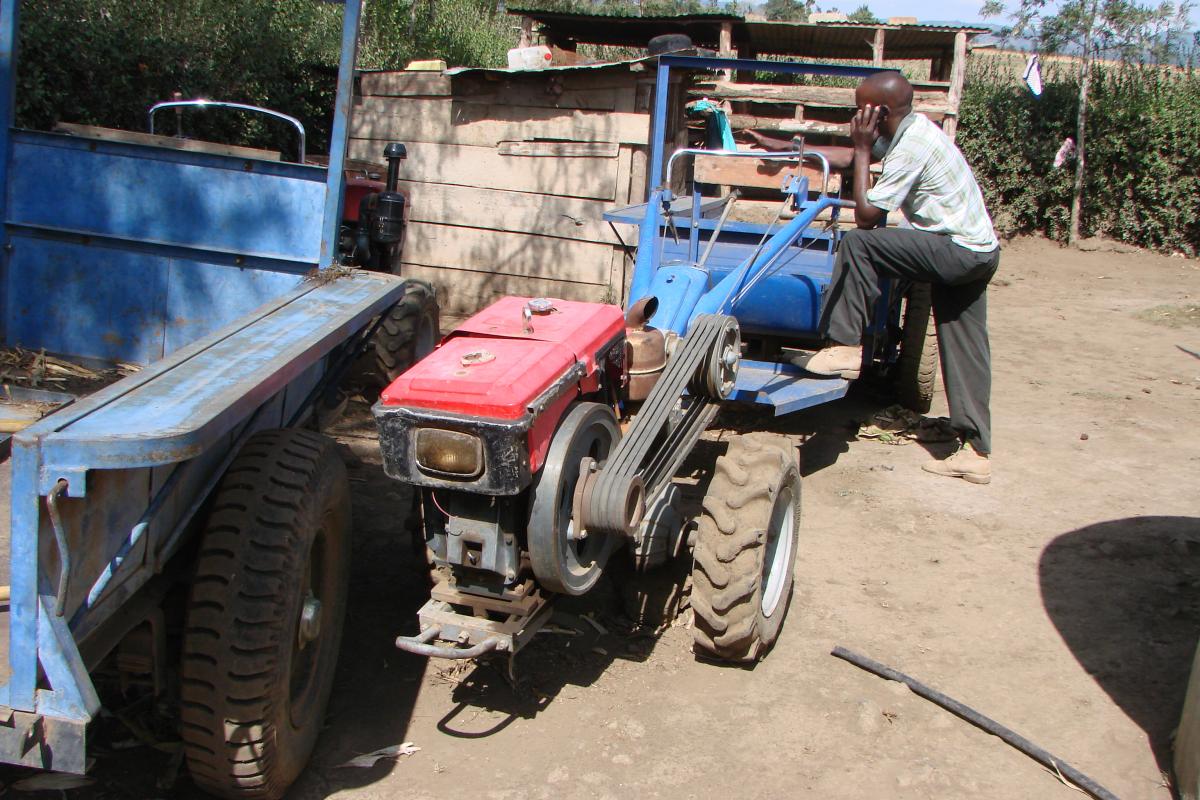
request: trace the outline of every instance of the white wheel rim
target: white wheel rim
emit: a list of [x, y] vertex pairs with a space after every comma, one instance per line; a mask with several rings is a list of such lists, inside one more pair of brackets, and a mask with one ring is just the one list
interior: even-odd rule
[[792, 568], [792, 562], [794, 538], [793, 533], [795, 518], [795, 502], [790, 486], [787, 492], [787, 504], [784, 513], [780, 515], [778, 523], [769, 529], [766, 545], [767, 549], [764, 560], [764, 584], [761, 602], [761, 610], [764, 616], [769, 617], [774, 613], [782, 597], [784, 588], [787, 584], [788, 571]]

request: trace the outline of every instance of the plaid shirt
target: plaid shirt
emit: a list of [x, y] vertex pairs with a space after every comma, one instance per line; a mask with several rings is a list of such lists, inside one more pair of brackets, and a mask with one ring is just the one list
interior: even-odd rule
[[876, 151], [884, 150], [881, 176], [867, 194], [868, 203], [886, 211], [900, 209], [914, 229], [949, 235], [956, 244], [976, 252], [991, 252], [999, 244], [977, 183], [962, 154], [943, 131], [922, 114], [913, 113], [903, 121], [894, 142], [884, 139], [876, 142]]

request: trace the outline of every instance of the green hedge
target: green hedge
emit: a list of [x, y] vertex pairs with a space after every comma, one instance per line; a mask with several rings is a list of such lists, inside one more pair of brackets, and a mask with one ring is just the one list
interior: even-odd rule
[[[1176, 70], [1140, 65], [1098, 66], [1093, 73], [1086, 140], [1088, 168], [1081, 219], [1082, 235], [1103, 235], [1134, 245], [1195, 255], [1200, 251], [1200, 80], [1194, 70]], [[1074, 138], [1078, 103], [1078, 80], [1070, 62], [1049, 66], [1043, 94], [1035, 98], [1018, 78], [1022, 63], [982, 54], [973, 58], [964, 90], [957, 141], [979, 179], [997, 227], [1002, 233], [1039, 232], [1059, 241], [1066, 241], [1075, 163], [1073, 159], [1059, 169], [1052, 167], [1055, 155], [1065, 136]]]

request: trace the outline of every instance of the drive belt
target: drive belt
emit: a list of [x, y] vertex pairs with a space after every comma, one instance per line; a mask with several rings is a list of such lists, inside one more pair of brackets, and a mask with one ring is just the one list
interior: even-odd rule
[[630, 535], [641, 520], [645, 505], [669, 482], [717, 412], [721, 401], [730, 393], [736, 372], [739, 337], [736, 319], [723, 315], [701, 315], [695, 320], [687, 336], [683, 338], [626, 434], [610, 453], [605, 466], [588, 477], [589, 485], [583, 496], [582, 524], [587, 533]]

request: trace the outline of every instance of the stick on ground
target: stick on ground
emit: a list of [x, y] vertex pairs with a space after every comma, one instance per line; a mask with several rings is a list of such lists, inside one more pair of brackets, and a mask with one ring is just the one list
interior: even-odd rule
[[878, 676], [905, 684], [915, 693], [989, 733], [993, 734], [1046, 767], [1058, 773], [1076, 786], [1099, 800], [1118, 800], [1117, 796], [1087, 776], [1013, 731], [963, 704], [921, 683], [913, 678], [866, 657], [838, 646], [833, 649], [832, 654]]

